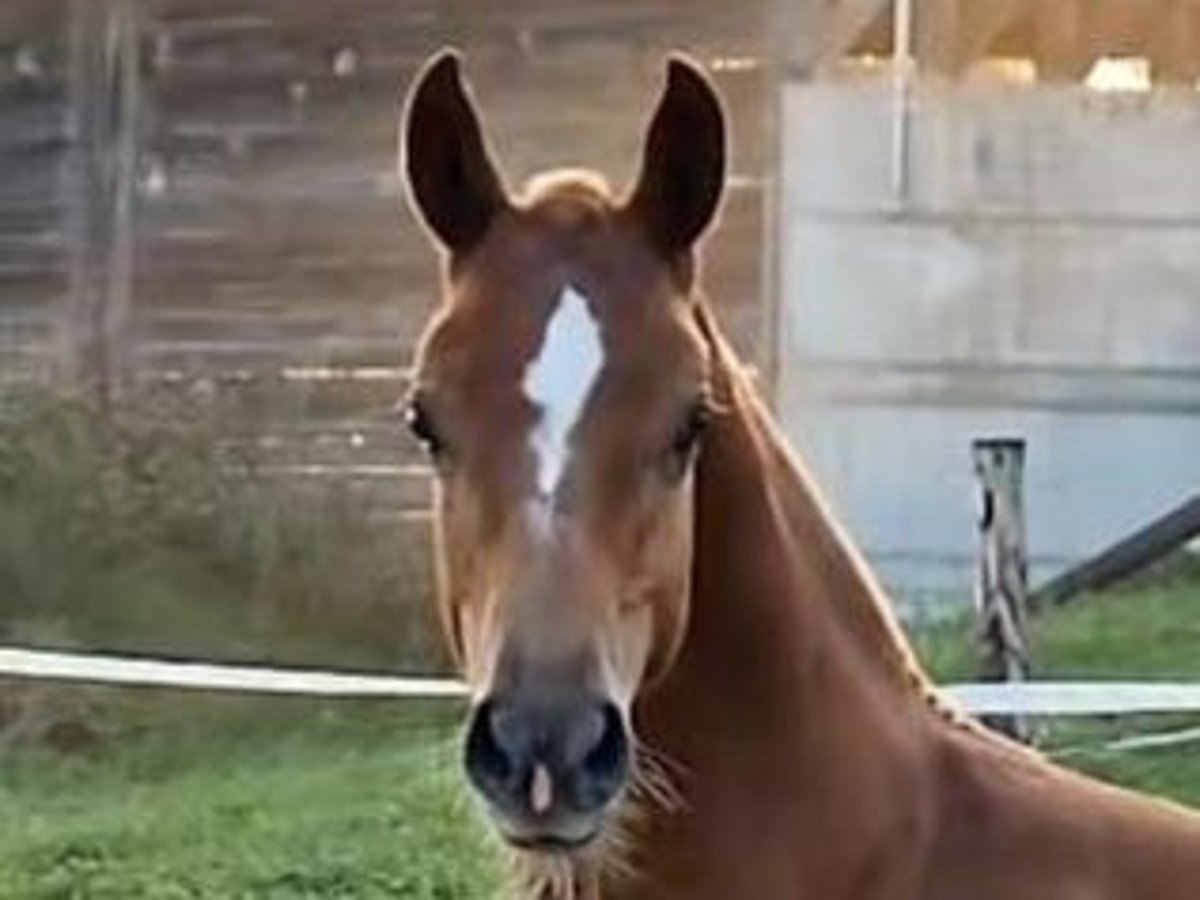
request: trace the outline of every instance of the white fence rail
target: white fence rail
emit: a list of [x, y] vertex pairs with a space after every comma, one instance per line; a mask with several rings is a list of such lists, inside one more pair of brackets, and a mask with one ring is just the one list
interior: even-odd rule
[[332, 697], [454, 698], [466, 696], [465, 686], [456, 681], [436, 678], [391, 676], [179, 661], [106, 655], [0, 648], [0, 676], [116, 685], [195, 689], [211, 691], [301, 695]]
[[980, 715], [1075, 716], [1125, 715], [1159, 713], [1200, 712], [1200, 683], [1180, 682], [1139, 682], [1033, 681], [1027, 682], [954, 684], [943, 687], [943, 693], [969, 712]]
[[[456, 680], [209, 663], [9, 648], [0, 648], [0, 676], [119, 685], [352, 698], [465, 698], [466, 687]], [[947, 698], [973, 714], [1012, 714], [1036, 716], [1093, 716], [1200, 711], [1200, 683], [1176, 682], [1052, 682], [949, 684], [942, 689]]]

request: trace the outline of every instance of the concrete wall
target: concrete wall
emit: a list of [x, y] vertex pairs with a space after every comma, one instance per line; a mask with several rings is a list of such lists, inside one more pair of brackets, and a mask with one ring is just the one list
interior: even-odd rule
[[783, 87], [783, 197], [779, 221], [778, 399], [785, 423], [855, 535], [897, 587], [968, 588], [972, 577], [975, 511], [968, 444], [977, 436], [1016, 435], [1028, 439], [1027, 509], [1035, 576], [1103, 546], [1200, 487], [1200, 98], [1192, 92], [1113, 96], [1070, 86], [1019, 89], [966, 84], [921, 83], [912, 98], [908, 191], [902, 202], [891, 181], [891, 86], [883, 80], [792, 82]]

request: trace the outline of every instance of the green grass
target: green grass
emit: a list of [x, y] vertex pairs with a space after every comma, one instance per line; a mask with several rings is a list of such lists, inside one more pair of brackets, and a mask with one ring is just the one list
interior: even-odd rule
[[422, 900], [472, 900], [496, 895], [498, 855], [460, 788], [453, 731], [444, 712], [398, 712], [394, 705], [334, 707], [306, 702], [240, 701], [227, 704], [199, 702], [191, 728], [179, 721], [181, 697], [160, 694], [129, 713], [143, 730], [160, 714], [165, 731], [143, 731], [97, 759], [50, 758], [43, 753], [8, 758], [0, 774], [0, 898], [147, 898], [412, 898]]
[[[464, 793], [456, 768], [455, 707], [271, 700], [216, 699], [162, 692], [100, 694], [114, 726], [95, 755], [65, 758], [42, 750], [8, 755], [0, 769], [0, 897], [7, 898], [392, 898], [473, 900], [501, 895], [500, 856]], [[1107, 594], [1040, 618], [1035, 623], [1035, 658], [1041, 675], [1072, 677], [1200, 677], [1200, 582], [1191, 578]], [[1067, 762], [1109, 779], [1200, 805], [1200, 748], [1192, 747], [1115, 756], [1085, 752], [1066, 757]], [[969, 629], [951, 623], [918, 638], [940, 679], [970, 675]], [[1170, 724], [1161, 720], [1057, 723], [1042, 736], [1051, 748], [1094, 747], [1118, 733]]]
[[[210, 698], [192, 694], [57, 687], [0, 681], [0, 900], [34, 898], [473, 898], [493, 895], [495, 855], [458, 786], [451, 716], [445, 708]], [[433, 643], [425, 548], [368, 518], [350, 496], [264, 475], [253, 428], [236, 430], [236, 450], [214, 403], [138, 395], [118, 409], [102, 411], [82, 398], [39, 393], [0, 397], [0, 642], [275, 663], [428, 669], [443, 659]]]
[[[1170, 561], [1145, 579], [1076, 601], [1032, 618], [1030, 640], [1035, 677], [1045, 678], [1167, 678], [1200, 679], [1200, 564], [1184, 559]], [[972, 624], [968, 619], [957, 619], [921, 630], [913, 635], [919, 653], [939, 681], [970, 678], [974, 672]]]
[[[1200, 680], [1200, 565], [1179, 557], [1134, 582], [1033, 617], [1030, 636], [1034, 678], [1112, 680]], [[1040, 722], [1037, 742], [1063, 763], [1110, 781], [1170, 797], [1200, 808], [1200, 742], [1175, 747], [1119, 753], [1106, 752], [1103, 745], [1122, 736], [1200, 726], [1200, 716], [1160, 715]], [[974, 635], [968, 621], [952, 621], [914, 634], [918, 650], [939, 682], [970, 679], [974, 673], [973, 650]]]

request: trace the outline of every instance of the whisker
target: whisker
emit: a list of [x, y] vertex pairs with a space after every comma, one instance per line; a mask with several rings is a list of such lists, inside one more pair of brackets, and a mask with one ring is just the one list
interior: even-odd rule
[[648, 746], [634, 736], [632, 740], [634, 752], [628, 792], [590, 848], [570, 853], [542, 853], [517, 850], [510, 854], [519, 896], [531, 900], [600, 900], [600, 885], [635, 881], [638, 875], [637, 853], [641, 826], [654, 809], [676, 814], [686, 808], [686, 801], [676, 782], [688, 774], [685, 767], [664, 753]]
[[686, 774], [684, 767], [663, 753], [646, 745], [635, 738], [635, 763], [632, 775], [632, 791], [635, 796], [646, 800], [658, 806], [666, 812], [679, 812], [687, 807], [682, 793], [673, 777], [673, 773], [681, 777]]
[[645, 743], [634, 734], [634, 742], [639, 756], [650, 758], [657, 764], [680, 778], [685, 778], [689, 774], [686, 766], [673, 758], [664, 751], [653, 747]]

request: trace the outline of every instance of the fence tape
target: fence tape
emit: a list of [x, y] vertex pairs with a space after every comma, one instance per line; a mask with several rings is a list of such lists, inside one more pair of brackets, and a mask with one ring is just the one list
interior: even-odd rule
[[1097, 744], [1091, 743], [1071, 745], [1050, 751], [1051, 757], [1062, 760], [1077, 757], [1089, 757], [1124, 754], [1131, 752], [1173, 749], [1200, 743], [1200, 728], [1185, 728], [1176, 730], [1139, 733], [1108, 740]]
[[[452, 679], [332, 672], [315, 670], [178, 661], [100, 654], [0, 648], [0, 676], [108, 684], [240, 692], [357, 698], [466, 698], [466, 686]], [[1051, 682], [950, 684], [941, 689], [944, 696], [972, 714], [1010, 714], [1034, 716], [1087, 716], [1200, 711], [1200, 683], [1176, 682]]]
[[973, 714], [1044, 716], [1094, 716], [1181, 712], [1200, 712], [1200, 683], [1178, 682], [1102, 682], [1035, 681], [1014, 683], [968, 683], [945, 686], [942, 693]]
[[390, 676], [191, 662], [92, 654], [0, 648], [0, 675], [37, 679], [88, 682], [113, 685], [144, 686], [254, 693], [304, 695], [328, 697], [359, 697], [457, 698], [466, 696], [466, 687], [457, 681], [436, 678]]

